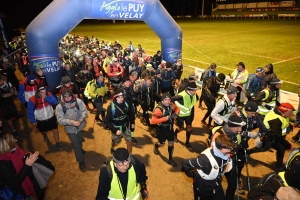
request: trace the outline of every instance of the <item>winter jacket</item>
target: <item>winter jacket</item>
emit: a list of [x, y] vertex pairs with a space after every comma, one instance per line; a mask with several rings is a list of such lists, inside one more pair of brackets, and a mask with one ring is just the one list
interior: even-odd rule
[[49, 92], [48, 92], [45, 98], [44, 99], [42, 98], [37, 94], [36, 94], [29, 99], [27, 108], [28, 110], [28, 117], [31, 123], [35, 123], [37, 121], [35, 120], [41, 121], [49, 119], [52, 117], [53, 117], [54, 113], [53, 106], [56, 106], [57, 104], [57, 98]]
[[[82, 130], [86, 123], [86, 119], [88, 115], [88, 113], [85, 105], [81, 99], [72, 97], [74, 98], [73, 102], [70, 103], [64, 102], [59, 103], [56, 108], [56, 114], [58, 123], [64, 126], [66, 132], [69, 133], [76, 133]], [[78, 121], [82, 123], [77, 127], [73, 125], [73, 121]], [[65, 114], [63, 111], [63, 105], [67, 108]], [[75, 100], [77, 102], [79, 109], [76, 106]]]
[[35, 95], [36, 92], [38, 88], [38, 84], [35, 80], [35, 84], [33, 85], [28, 84], [27, 80], [26, 76], [19, 86], [18, 97], [20, 100], [22, 104], [24, 104], [29, 101], [29, 98]]

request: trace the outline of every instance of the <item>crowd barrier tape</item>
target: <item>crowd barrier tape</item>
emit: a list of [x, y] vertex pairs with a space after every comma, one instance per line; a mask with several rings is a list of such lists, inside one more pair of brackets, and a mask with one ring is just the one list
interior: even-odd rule
[[[298, 94], [290, 92], [284, 90], [280, 90], [279, 99], [277, 100], [281, 103], [282, 102], [288, 102], [293, 105], [296, 110], [297, 110], [299, 102], [299, 98]], [[198, 78], [197, 85], [199, 88], [203, 88], [202, 87], [203, 82], [199, 80], [201, 79], [200, 78], [205, 69], [200, 68], [192, 66], [187, 66], [187, 65], [183, 67], [186, 67], [193, 68], [195, 73]], [[226, 90], [223, 88], [230, 83], [232, 79], [228, 76], [226, 76], [224, 83], [221, 88], [219, 94], [222, 95], [226, 94]], [[246, 103], [247, 99], [244, 93], [242, 91], [241, 101]]]

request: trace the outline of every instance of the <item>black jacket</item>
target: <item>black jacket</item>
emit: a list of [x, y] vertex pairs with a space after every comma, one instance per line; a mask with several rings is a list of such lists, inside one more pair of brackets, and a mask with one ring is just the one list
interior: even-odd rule
[[[110, 189], [111, 181], [106, 167], [101, 167], [101, 169], [99, 179], [99, 183], [97, 193], [96, 200], [108, 200], [108, 197]], [[135, 167], [139, 168], [138, 169], [139, 175], [138, 174], [139, 180], [136, 181], [139, 183], [145, 183], [148, 178], [146, 175], [146, 172], [145, 165], [139, 161], [136, 157], [134, 157], [135, 161]], [[124, 196], [126, 196], [127, 189], [128, 175], [128, 171], [130, 168], [124, 173], [119, 172], [115, 167], [115, 170], [119, 178], [123, 191], [125, 191]], [[133, 167], [132, 165], [129, 167]]]
[[[105, 123], [107, 127], [111, 130], [113, 134], [116, 134], [117, 131], [121, 129], [118, 128], [114, 126], [121, 126], [124, 128], [129, 126], [129, 121], [130, 123], [130, 124], [134, 124], [134, 113], [132, 109], [131, 110], [128, 104], [128, 107], [126, 106], [125, 101], [121, 104], [117, 103], [116, 99], [113, 100], [113, 101], [115, 109], [114, 110], [114, 117], [113, 114], [112, 107], [112, 103], [108, 106], [107, 111], [105, 118]], [[122, 120], [118, 120], [119, 117]]]
[[[205, 174], [209, 174], [211, 172], [212, 166], [209, 160], [206, 155], [202, 154], [200, 154], [197, 158], [193, 159], [187, 159], [182, 161], [182, 169], [186, 174], [187, 176], [192, 177], [194, 176], [194, 184], [197, 188], [197, 190], [200, 194], [207, 195], [213, 195], [215, 190], [219, 187], [221, 186], [221, 183], [222, 179], [220, 174], [215, 180], [206, 180], [202, 178], [198, 172], [195, 173], [195, 177], [192, 173], [191, 170], [198, 169], [202, 170]], [[226, 169], [226, 165], [222, 166], [222, 164], [226, 163], [227, 161], [222, 159], [222, 158], [215, 156], [212, 148], [210, 151], [220, 167], [220, 173], [224, 171]]]

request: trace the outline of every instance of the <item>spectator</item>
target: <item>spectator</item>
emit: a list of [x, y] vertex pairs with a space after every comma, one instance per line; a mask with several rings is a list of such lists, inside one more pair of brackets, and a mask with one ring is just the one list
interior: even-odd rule
[[120, 87], [122, 83], [122, 79], [124, 75], [124, 70], [122, 66], [118, 63], [117, 58], [113, 58], [112, 63], [113, 64], [108, 64], [107, 71], [107, 75], [114, 89], [115, 90]]
[[266, 88], [270, 83], [270, 82], [273, 78], [277, 78], [276, 74], [274, 72], [273, 66], [270, 62], [270, 64], [266, 65], [264, 71], [265, 72], [264, 75], [262, 86], [264, 88]]
[[180, 85], [181, 79], [181, 78], [183, 71], [182, 59], [180, 58], [178, 58], [176, 63], [173, 65], [173, 69], [176, 76], [175, 87], [176, 91]]
[[21, 117], [21, 115], [19, 115], [15, 104], [14, 105], [13, 93], [14, 95], [14, 90], [12, 86], [9, 82], [6, 82], [4, 77], [0, 75], [0, 112], [2, 117], [7, 121], [8, 125], [10, 128], [14, 137], [17, 137], [18, 135], [16, 128], [14, 125], [13, 120], [15, 120]]
[[36, 67], [36, 72], [35, 70], [36, 74], [36, 80], [38, 84], [42, 84], [43, 85], [47, 88], [48, 88], [48, 85], [46, 77], [44, 74], [44, 72], [42, 68], [43, 67]]
[[236, 87], [238, 90], [239, 94], [237, 94], [235, 101], [236, 103], [240, 103], [241, 93], [243, 85], [246, 83], [248, 76], [248, 72], [245, 68], [245, 64], [243, 62], [239, 62], [236, 66], [237, 66], [237, 69], [232, 72], [230, 77], [232, 78], [232, 85]]
[[84, 94], [84, 93], [87, 83], [93, 79], [93, 75], [92, 74], [89, 70], [89, 65], [85, 65], [83, 69], [79, 72], [78, 73], [76, 78], [78, 83], [79, 83], [79, 87], [80, 93], [83, 99], [84, 103], [85, 104], [87, 109], [89, 108], [88, 103], [88, 99]]
[[262, 85], [263, 75], [264, 69], [262, 67], [258, 67], [255, 74], [250, 74], [247, 79], [247, 81], [245, 85], [245, 89], [247, 93], [248, 94], [246, 94], [249, 101], [250, 101], [255, 98], [259, 91], [260, 92], [262, 89]]
[[174, 89], [172, 83], [172, 81], [176, 79], [176, 75], [175, 74], [172, 70], [172, 64], [169, 62], [167, 62], [166, 65], [166, 69], [163, 71], [161, 77], [162, 75], [162, 93], [169, 92], [171, 96], [175, 96]]
[[71, 65], [68, 61], [66, 64], [65, 62], [64, 68], [62, 70], [62, 77], [67, 76], [69, 77], [71, 81], [69, 82], [76, 83], [76, 72], [73, 67], [71, 69]]
[[61, 81], [60, 85], [59, 85], [52, 90], [51, 93], [54, 95], [58, 95], [60, 97], [63, 92], [63, 90], [67, 89], [67, 88], [71, 90], [72, 90], [72, 91], [76, 98], [79, 98], [80, 94], [79, 96], [79, 92], [77, 86], [78, 85], [76, 85], [72, 82], [71, 81], [70, 77], [68, 76], [64, 76]]
[[38, 163], [43, 165], [53, 171], [55, 170], [54, 166], [48, 161], [42, 158], [42, 157], [37, 150], [35, 153], [26, 154], [29, 156], [24, 156], [25, 152], [17, 144], [17, 140], [13, 138], [11, 134], [8, 133], [0, 135], [0, 181], [9, 187], [15, 192], [23, 195], [24, 199], [33, 199], [33, 197], [39, 200], [44, 199], [45, 193], [45, 189], [40, 187], [33, 173], [32, 167], [34, 163]]

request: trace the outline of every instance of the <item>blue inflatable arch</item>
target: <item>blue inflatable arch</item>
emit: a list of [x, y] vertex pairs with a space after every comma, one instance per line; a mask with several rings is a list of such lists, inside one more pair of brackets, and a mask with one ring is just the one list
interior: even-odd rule
[[178, 57], [181, 57], [182, 49], [182, 30], [161, 4], [159, 0], [55, 0], [34, 19], [26, 29], [26, 42], [29, 53], [29, 59], [32, 72], [38, 65], [42, 65], [44, 69], [49, 85], [50, 90], [59, 84], [61, 80], [61, 71], [59, 56], [58, 42], [84, 19], [98, 19], [135, 20], [144, 21], [157, 35], [161, 40], [161, 48], [163, 56], [166, 61], [175, 62]]

